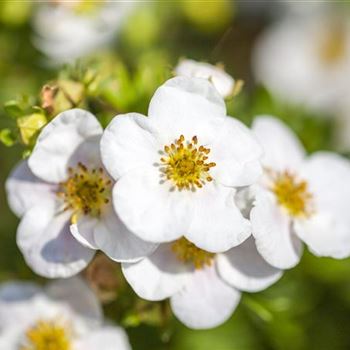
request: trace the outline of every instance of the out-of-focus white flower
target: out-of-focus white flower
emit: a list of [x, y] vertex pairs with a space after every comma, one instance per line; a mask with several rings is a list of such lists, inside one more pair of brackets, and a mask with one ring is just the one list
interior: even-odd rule
[[[95, 1], [76, 0], [78, 1], [56, 1], [49, 4], [40, 4], [34, 17], [33, 24], [36, 35], [34, 38], [34, 43], [37, 48], [50, 58], [53, 63], [64, 63], [69, 62], [92, 53], [110, 43], [115, 37], [123, 22], [135, 4], [134, 2], [122, 1]], [[88, 5], [94, 4], [94, 7], [88, 11], [84, 11], [85, 4]]]
[[257, 80], [262, 83], [276, 96], [288, 102], [301, 104], [308, 108], [321, 112], [327, 111], [333, 113], [339, 102], [346, 97], [350, 87], [349, 79], [350, 71], [350, 23], [349, 16], [331, 13], [324, 11], [316, 11], [312, 15], [288, 16], [267, 30], [257, 43], [253, 56], [253, 67]]
[[14, 213], [22, 218], [17, 233], [17, 243], [30, 267], [37, 273], [50, 278], [71, 276], [85, 268], [92, 258], [96, 249], [101, 249], [112, 259], [119, 261], [134, 261], [143, 257], [155, 249], [153, 244], [142, 241], [128, 230], [113, 211], [111, 200], [111, 194], [113, 183], [101, 164], [99, 146], [101, 136], [103, 131], [97, 119], [89, 112], [77, 108], [60, 114], [43, 129], [28, 161], [23, 161], [12, 173], [6, 183], [9, 204]]
[[219, 66], [214, 66], [210, 64], [202, 62], [197, 62], [193, 60], [187, 59], [182, 59], [175, 68], [175, 75], [180, 76], [198, 78], [208, 79], [214, 86], [220, 94], [221, 96], [225, 98], [233, 95], [234, 91], [235, 84], [235, 80], [228, 74], [224, 71], [223, 67]]
[[143, 239], [152, 242], [169, 242], [184, 236], [200, 248], [213, 252], [224, 251], [243, 242], [251, 233], [250, 223], [242, 216], [233, 199], [237, 187], [253, 184], [261, 174], [260, 156], [261, 148], [252, 135], [250, 130], [237, 120], [227, 116], [224, 101], [214, 87], [207, 80], [196, 78], [176, 77], [169, 80], [157, 90], [151, 101], [149, 109], [149, 117], [134, 113], [117, 116], [106, 129], [101, 140], [101, 154], [104, 165], [111, 176], [118, 181], [113, 190], [113, 204], [119, 216], [129, 229]]
[[44, 289], [30, 283], [18, 282], [9, 282], [0, 286], [0, 350], [94, 350], [98, 349], [105, 350], [131, 350], [126, 333], [121, 328], [104, 324], [101, 307], [95, 296], [86, 284], [77, 277], [63, 281], [55, 282]]
[[240, 291], [256, 292], [266, 288], [278, 280], [282, 275], [281, 271], [267, 264], [256, 250], [254, 239], [250, 238], [240, 245], [224, 253], [214, 254], [198, 248], [183, 237], [172, 243], [161, 244], [152, 255], [136, 263], [130, 264], [122, 264], [123, 273], [129, 283], [139, 296], [148, 300], [162, 300], [170, 297], [171, 308], [178, 319], [190, 328], [201, 329], [216, 327], [226, 321], [234, 311], [240, 300]]
[[350, 217], [348, 213], [348, 203], [350, 196], [350, 161], [336, 154], [328, 152], [319, 152], [307, 157], [301, 144], [292, 132], [280, 121], [272, 117], [259, 117], [254, 121], [252, 129], [264, 148], [265, 152], [263, 163], [265, 173], [260, 183], [252, 187], [255, 199], [250, 216], [252, 227], [252, 231], [259, 252], [270, 265], [280, 268], [291, 268], [299, 262], [302, 251], [302, 240], [313, 253], [318, 256], [327, 256], [340, 259], [350, 255]]

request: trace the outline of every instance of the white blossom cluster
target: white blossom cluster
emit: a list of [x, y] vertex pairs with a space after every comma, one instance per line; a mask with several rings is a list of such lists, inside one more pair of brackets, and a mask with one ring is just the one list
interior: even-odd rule
[[54, 282], [45, 288], [28, 282], [10, 282], [0, 285], [0, 350], [95, 350], [99, 348], [106, 350], [131, 350], [126, 334], [122, 329], [108, 324], [103, 319], [101, 307], [95, 295], [81, 279], [74, 277], [69, 279]]
[[171, 308], [176, 317], [190, 328], [201, 329], [215, 327], [229, 318], [239, 303], [242, 292], [258, 292], [275, 283], [282, 275], [284, 270], [294, 267], [300, 261], [304, 243], [316, 256], [327, 256], [339, 259], [350, 256], [350, 219], [347, 202], [350, 197], [350, 162], [335, 153], [323, 152], [307, 155], [294, 133], [276, 117], [258, 115], [250, 129], [227, 114], [223, 97], [231, 94], [235, 81], [218, 68], [184, 60], [177, 69], [178, 76], [167, 81], [158, 88], [150, 102], [147, 116], [136, 113], [117, 115], [104, 131], [95, 116], [86, 110], [72, 109], [60, 114], [44, 127], [29, 158], [16, 167], [6, 183], [9, 205], [21, 219], [17, 233], [17, 243], [28, 265], [39, 275], [51, 278], [67, 278], [77, 274], [88, 265], [97, 250], [104, 252], [110, 259], [121, 263], [124, 276], [135, 292], [142, 298], [152, 301], [170, 299]]

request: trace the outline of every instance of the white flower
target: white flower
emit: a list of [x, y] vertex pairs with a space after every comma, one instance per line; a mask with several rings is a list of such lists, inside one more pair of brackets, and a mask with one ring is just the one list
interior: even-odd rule
[[323, 11], [319, 11], [309, 16], [288, 16], [267, 30], [258, 42], [253, 57], [253, 66], [256, 78], [278, 97], [288, 102], [296, 103], [321, 112], [327, 111], [333, 113], [340, 100], [346, 98], [350, 87], [348, 76], [350, 75], [350, 21], [347, 15], [342, 16]]
[[60, 114], [43, 129], [28, 161], [22, 162], [12, 173], [6, 183], [9, 204], [11, 208], [21, 219], [17, 234], [17, 243], [28, 264], [36, 273], [48, 277], [67, 277], [75, 274], [85, 268], [94, 255], [95, 249], [101, 249], [111, 258], [117, 261], [131, 261], [139, 259], [154, 250], [155, 246], [142, 241], [127, 230], [115, 213], [111, 204], [111, 192], [113, 183], [102, 166], [100, 159], [99, 144], [103, 130], [96, 118], [88, 112], [78, 109], [73, 109]]
[[256, 197], [250, 217], [252, 225], [252, 233], [256, 240], [257, 249], [267, 262], [278, 268], [291, 268], [299, 262], [302, 251], [302, 240], [313, 253], [318, 256], [327, 256], [335, 258], [344, 258], [350, 255], [350, 217], [348, 213], [348, 204], [350, 196], [350, 162], [336, 154], [328, 152], [319, 152], [307, 157], [301, 144], [292, 132], [281, 122], [271, 117], [261, 116], [254, 121], [252, 129], [264, 148], [265, 152], [263, 163], [265, 174], [260, 183], [252, 188]]
[[47, 342], [50, 338], [50, 350], [94, 350], [98, 349], [105, 350], [131, 350], [126, 333], [121, 328], [110, 325], [104, 325], [102, 311], [98, 301], [93, 293], [83, 281], [77, 278], [56, 282], [44, 289], [30, 283], [18, 282], [10, 282], [0, 286], [0, 350], [47, 350]]
[[171, 308], [178, 319], [190, 328], [201, 329], [216, 327], [227, 320], [234, 311], [240, 300], [241, 291], [256, 292], [266, 288], [278, 280], [281, 275], [281, 271], [267, 264], [257, 252], [253, 238], [249, 238], [242, 244], [224, 253], [216, 254], [210, 253], [198, 248], [183, 237], [174, 242], [161, 244], [152, 255], [136, 263], [131, 264], [123, 263], [122, 268], [124, 275], [131, 286], [140, 297], [149, 300], [162, 300], [170, 297]]
[[184, 236], [200, 248], [214, 252], [224, 251], [243, 242], [251, 233], [250, 223], [241, 214], [234, 202], [235, 187], [244, 186], [254, 183], [261, 173], [260, 158], [261, 148], [246, 127], [237, 120], [226, 116], [225, 105], [221, 97], [209, 82], [204, 79], [177, 77], [168, 81], [156, 91], [149, 108], [149, 117], [134, 113], [117, 116], [106, 129], [101, 141], [101, 149], [102, 161], [112, 177], [118, 181], [113, 190], [113, 202], [118, 215], [130, 230], [143, 239], [152, 242], [169, 242]]
[[86, 0], [66, 2], [62, 1], [55, 4], [41, 4], [38, 8], [34, 18], [33, 23], [36, 34], [34, 38], [34, 44], [55, 63], [65, 63], [90, 54], [103, 47], [114, 39], [124, 20], [135, 3], [129, 2], [97, 2], [93, 4], [96, 8], [91, 9], [90, 13], [79, 12], [79, 8], [85, 6]]
[[180, 76], [198, 78], [208, 79], [214, 86], [220, 94], [221, 96], [225, 98], [233, 95], [235, 85], [235, 81], [230, 75], [225, 72], [223, 68], [218, 66], [214, 66], [210, 64], [202, 62], [197, 62], [193, 60], [187, 59], [182, 59], [179, 63], [175, 68], [175, 75]]

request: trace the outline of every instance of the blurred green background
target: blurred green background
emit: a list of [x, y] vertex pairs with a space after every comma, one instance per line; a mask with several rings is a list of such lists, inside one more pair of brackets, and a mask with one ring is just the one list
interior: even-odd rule
[[[149, 99], [157, 86], [172, 74], [172, 69], [181, 56], [214, 63], [221, 62], [225, 64], [226, 71], [236, 78], [244, 80], [245, 84], [242, 93], [228, 104], [230, 114], [249, 124], [255, 114], [274, 114], [286, 121], [298, 134], [309, 152], [321, 149], [333, 149], [334, 123], [332, 116], [324, 118], [277, 100], [264, 88], [255, 84], [250, 65], [251, 51], [257, 36], [273, 19], [270, 13], [271, 7], [277, 6], [275, 2], [264, 2], [263, 7], [253, 2], [245, 6], [229, 1], [165, 1], [161, 2], [143, 2], [129, 17], [111, 48], [83, 62], [84, 70], [94, 66], [104, 83], [86, 98], [85, 105], [98, 114], [105, 124], [117, 112], [130, 111], [146, 112]], [[162, 322], [152, 315], [141, 320], [125, 317], [117, 301], [105, 305], [106, 314], [111, 318], [125, 323], [134, 350], [159, 350], [163, 349], [184, 350], [265, 350], [314, 349], [325, 350], [350, 349], [350, 259], [339, 261], [315, 257], [305, 251], [302, 261], [295, 269], [288, 271], [279, 282], [265, 291], [257, 294], [245, 294], [240, 305], [229, 322], [213, 330], [191, 331], [167, 315]], [[37, 102], [43, 85], [62, 76], [62, 67], [46, 65], [44, 56], [32, 46], [33, 31], [32, 27], [33, 3], [4, 0], [0, 2], [0, 105], [24, 95], [31, 96]], [[16, 279], [30, 279], [45, 283], [28, 269], [16, 246], [15, 235], [18, 221], [7, 206], [4, 183], [13, 166], [22, 158], [24, 149], [29, 145], [17, 144], [11, 148], [0, 144], [0, 277], [1, 281]], [[10, 127], [14, 122], [1, 107], [0, 112], [0, 129]], [[127, 294], [133, 294], [129, 288]]]

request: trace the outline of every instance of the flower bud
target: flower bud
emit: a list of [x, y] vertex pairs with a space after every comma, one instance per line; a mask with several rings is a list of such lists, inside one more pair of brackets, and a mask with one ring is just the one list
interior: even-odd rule
[[84, 100], [85, 90], [84, 86], [82, 83], [71, 80], [60, 80], [54, 83], [46, 85], [42, 88], [41, 95], [41, 106], [51, 117], [55, 116], [61, 112], [73, 108], [80, 107]]
[[28, 146], [34, 144], [35, 139], [37, 135], [43, 126], [44, 127], [47, 123], [47, 119], [44, 114], [39, 113], [34, 113], [29, 115], [17, 118], [17, 125], [19, 130], [20, 136], [22, 143]]

